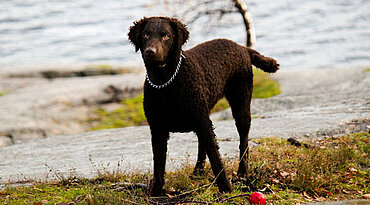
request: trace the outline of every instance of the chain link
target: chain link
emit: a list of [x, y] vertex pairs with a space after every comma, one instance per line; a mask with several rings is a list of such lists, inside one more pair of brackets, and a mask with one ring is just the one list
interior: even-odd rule
[[180, 55], [180, 58], [175, 71], [171, 78], [165, 83], [161, 85], [157, 85], [152, 82], [149, 78], [148, 73], [146, 73], [146, 79], [150, 85], [154, 88], [159, 89], [161, 89], [168, 86], [174, 79], [178, 73], [179, 70], [181, 66], [182, 61], [183, 57], [184, 59], [186, 58], [183, 54], [182, 52]]

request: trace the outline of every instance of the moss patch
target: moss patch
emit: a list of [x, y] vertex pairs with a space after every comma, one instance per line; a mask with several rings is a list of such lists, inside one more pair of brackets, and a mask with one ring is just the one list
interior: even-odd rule
[[281, 93], [279, 83], [271, 78], [268, 73], [263, 72], [263, 71], [258, 69], [254, 69], [254, 87], [252, 97], [255, 98], [268, 98], [277, 95]]
[[85, 66], [85, 69], [91, 69], [96, 70], [94, 69], [107, 70], [112, 70], [113, 68], [112, 66], [105, 64], [100, 64], [96, 65], [91, 65]]
[[[317, 201], [322, 201], [352, 199], [358, 199], [370, 193], [369, 179], [370, 175], [370, 166], [369, 147], [370, 133], [363, 132], [347, 136], [333, 137], [314, 141], [309, 148], [290, 145], [285, 139], [273, 138], [267, 138], [254, 140], [260, 145], [251, 149], [248, 166], [249, 171], [246, 179], [233, 180], [234, 192], [224, 195], [219, 194], [217, 188], [214, 184], [214, 176], [208, 163], [205, 172], [200, 176], [191, 176], [193, 166], [185, 161], [181, 169], [166, 173], [166, 183], [167, 197], [160, 199], [152, 199], [163, 201], [190, 200], [216, 202], [226, 197], [258, 191], [262, 191], [265, 195], [269, 204], [293, 204]], [[0, 201], [5, 204], [58, 204], [62, 203], [85, 204], [147, 204], [145, 184], [149, 184], [151, 173], [134, 173], [128, 174], [118, 167], [112, 171], [105, 169], [98, 170], [96, 178], [90, 179], [71, 177], [48, 183], [39, 183], [26, 187], [7, 187], [0, 191]], [[233, 179], [237, 179], [235, 175], [238, 168], [238, 161], [230, 159], [225, 161], [227, 174]], [[243, 198], [236, 198], [228, 202], [235, 204], [245, 204], [247, 199]]]
[[96, 117], [94, 118], [90, 118], [88, 123], [90, 124], [92, 130], [105, 129], [132, 126], [144, 125], [147, 124], [146, 119], [144, 114], [143, 103], [143, 96], [142, 94], [136, 97], [124, 100], [121, 103], [122, 106], [120, 108], [110, 112], [102, 108], [100, 108], [95, 111]]

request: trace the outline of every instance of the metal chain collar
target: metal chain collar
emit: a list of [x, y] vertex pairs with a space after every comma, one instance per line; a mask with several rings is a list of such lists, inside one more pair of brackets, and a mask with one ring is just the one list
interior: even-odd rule
[[181, 66], [182, 61], [183, 57], [184, 59], [186, 58], [182, 53], [181, 51], [179, 62], [178, 63], [175, 71], [171, 78], [165, 83], [161, 85], [157, 85], [152, 82], [149, 78], [148, 73], [146, 73], [146, 79], [150, 85], [154, 88], [159, 89], [161, 89], [168, 86], [174, 79], [178, 73], [179, 70]]

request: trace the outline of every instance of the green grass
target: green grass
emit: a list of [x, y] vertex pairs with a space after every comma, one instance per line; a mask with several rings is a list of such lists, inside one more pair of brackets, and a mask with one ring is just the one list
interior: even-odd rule
[[[260, 145], [250, 150], [248, 168], [248, 175], [246, 179], [233, 180], [233, 192], [225, 195], [219, 194], [217, 187], [213, 184], [214, 178], [208, 163], [204, 174], [200, 176], [192, 176], [192, 166], [185, 160], [181, 169], [165, 173], [167, 196], [160, 200], [165, 201], [182, 199], [215, 202], [226, 197], [244, 193], [251, 193], [255, 191], [262, 191], [265, 195], [269, 204], [294, 204], [307, 202], [352, 199], [359, 199], [365, 194], [370, 194], [370, 164], [369, 149], [370, 133], [364, 132], [347, 136], [331, 137], [314, 141], [310, 148], [298, 147], [289, 144], [285, 139], [275, 138], [266, 138], [253, 140]], [[90, 179], [71, 177], [63, 177], [58, 181], [45, 183], [40, 182], [28, 187], [7, 187], [0, 191], [0, 204], [58, 204], [62, 203], [87, 204], [143, 204], [147, 203], [145, 195], [146, 188], [135, 188], [128, 186], [123, 186], [121, 182], [126, 182], [136, 186], [136, 183], [147, 184], [152, 176], [150, 173], [126, 173], [119, 165], [112, 171], [103, 168], [99, 169], [96, 178]], [[238, 162], [232, 159], [225, 159], [226, 172], [230, 178], [236, 179], [236, 174]], [[230, 201], [234, 204], [247, 204], [246, 198], [237, 198]]]
[[115, 128], [131, 126], [145, 125], [147, 123], [146, 120], [142, 103], [143, 101], [143, 94], [133, 98], [127, 99], [121, 102], [122, 107], [110, 112], [109, 112], [102, 108], [95, 110], [96, 118], [90, 118], [89, 121], [92, 130]]
[[254, 69], [254, 87], [252, 97], [255, 98], [268, 98], [277, 95], [281, 93], [279, 83], [271, 78], [270, 78], [269, 74], [264, 72], [264, 71], [258, 69]]
[[109, 65], [105, 64], [99, 64], [97, 65], [91, 65], [85, 66], [85, 69], [98, 69], [105, 70], [109, 70], [113, 69], [113, 67]]
[[85, 179], [81, 180], [76, 180], [67, 184], [57, 183], [53, 184], [37, 183], [35, 185], [28, 187], [19, 187], [7, 188], [4, 192], [0, 192], [0, 204], [66, 204], [121, 204], [127, 201], [131, 198], [137, 203], [142, 204], [146, 203], [145, 197], [143, 197], [143, 190], [135, 190], [130, 192], [126, 191], [116, 191], [116, 189], [112, 183], [107, 181], [101, 181], [97, 182]]
[[7, 91], [3, 92], [0, 92], [0, 97], [6, 95], [10, 93], [12, 91]]
[[[89, 119], [88, 123], [92, 130], [118, 128], [130, 126], [146, 125], [146, 119], [144, 114], [142, 102], [143, 98], [143, 94], [131, 99], [127, 99], [121, 102], [121, 108], [108, 112], [105, 108], [100, 108], [95, 111], [95, 117]], [[279, 83], [276, 81], [270, 78], [269, 74], [257, 69], [254, 69], [254, 83], [253, 98], [267, 98], [276, 95], [280, 94]], [[224, 110], [230, 106], [227, 101], [224, 97], [216, 104], [212, 111], [215, 112]]]
[[370, 72], [370, 68], [368, 68], [363, 71], [367, 72]]

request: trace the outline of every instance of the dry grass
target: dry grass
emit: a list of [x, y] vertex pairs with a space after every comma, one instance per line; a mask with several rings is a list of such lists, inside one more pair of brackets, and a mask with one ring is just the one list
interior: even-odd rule
[[[202, 176], [191, 176], [192, 166], [186, 160], [181, 169], [166, 174], [166, 183], [167, 197], [160, 199], [152, 199], [164, 201], [190, 200], [214, 202], [226, 197], [244, 193], [251, 193], [255, 191], [262, 191], [270, 204], [296, 204], [313, 201], [322, 201], [346, 199], [361, 198], [366, 194], [370, 193], [370, 157], [370, 135], [368, 131], [348, 136], [332, 137], [312, 142], [308, 148], [291, 145], [284, 139], [272, 138], [265, 138], [254, 141], [260, 145], [252, 148], [249, 155], [249, 176], [245, 179], [239, 179], [235, 176], [238, 162], [229, 158], [225, 161], [227, 172], [232, 180], [234, 189], [233, 193], [225, 195], [219, 194], [213, 183], [214, 177], [208, 164]], [[98, 174], [94, 179], [86, 179], [74, 177], [68, 177], [52, 183], [39, 183], [26, 187], [8, 187], [0, 191], [0, 204], [118, 204], [146, 204], [147, 200], [145, 195], [146, 189], [145, 184], [148, 184], [152, 174], [146, 173], [126, 173], [120, 169], [120, 163], [113, 170], [94, 165]], [[236, 198], [229, 202], [235, 204], [248, 204], [246, 198]]]

